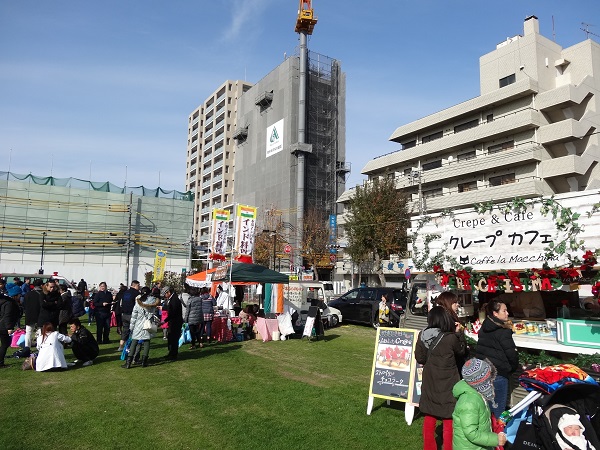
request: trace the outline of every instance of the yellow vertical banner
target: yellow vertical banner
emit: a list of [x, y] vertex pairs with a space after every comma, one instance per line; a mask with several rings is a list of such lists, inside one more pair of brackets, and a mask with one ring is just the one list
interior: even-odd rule
[[164, 277], [164, 273], [166, 262], [166, 251], [158, 250], [156, 252], [154, 264], [154, 274], [153, 281], [161, 281]]

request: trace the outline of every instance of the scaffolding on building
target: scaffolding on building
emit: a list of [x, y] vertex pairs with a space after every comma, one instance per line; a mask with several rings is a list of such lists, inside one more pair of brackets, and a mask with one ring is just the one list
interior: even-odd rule
[[308, 62], [308, 72], [306, 142], [312, 145], [312, 153], [308, 154], [306, 166], [305, 195], [305, 209], [313, 208], [328, 215], [337, 213], [336, 202], [344, 188], [346, 175], [349, 171], [349, 163], [345, 163], [345, 157], [340, 141], [340, 137], [343, 132], [340, 128], [340, 119], [343, 113], [340, 109], [339, 100], [344, 97], [345, 86], [341, 79], [342, 74], [339, 61], [329, 57], [309, 51]]

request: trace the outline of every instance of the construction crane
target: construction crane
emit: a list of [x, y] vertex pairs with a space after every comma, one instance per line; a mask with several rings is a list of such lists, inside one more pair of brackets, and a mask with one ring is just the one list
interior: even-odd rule
[[299, 0], [298, 16], [295, 29], [296, 32], [300, 33], [304, 32], [308, 35], [312, 34], [314, 27], [317, 22], [317, 18], [314, 16], [314, 12], [312, 8], [312, 0]]

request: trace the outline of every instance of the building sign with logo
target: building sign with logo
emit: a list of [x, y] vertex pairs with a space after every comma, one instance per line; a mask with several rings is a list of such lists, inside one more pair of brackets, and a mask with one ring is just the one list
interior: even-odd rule
[[282, 119], [277, 122], [271, 126], [267, 127], [266, 138], [266, 157], [269, 157], [283, 150], [284, 124], [284, 119]]
[[[542, 267], [546, 259], [545, 254], [547, 248], [557, 246], [566, 236], [560, 217], [554, 220], [551, 212], [543, 213], [543, 203], [539, 202], [528, 202], [525, 208], [495, 208], [482, 214], [472, 209], [460, 210], [451, 215], [433, 214], [430, 221], [419, 230], [416, 245], [417, 249], [425, 248], [424, 241], [426, 236], [439, 235], [429, 243], [429, 257], [441, 254], [454, 258], [463, 266], [469, 266], [476, 270], [511, 270], [538, 267]], [[577, 241], [582, 241], [585, 248], [592, 249], [600, 248], [600, 223], [596, 214], [588, 218], [588, 214], [600, 200], [600, 192], [581, 192], [557, 195], [553, 199], [564, 208], [568, 208], [574, 213], [579, 215], [576, 219], [582, 230], [577, 236]], [[558, 255], [547, 261], [551, 268], [568, 264], [568, 253], [580, 257], [583, 253], [580, 249], [571, 250], [567, 248], [563, 256]], [[417, 227], [414, 220], [413, 227]]]

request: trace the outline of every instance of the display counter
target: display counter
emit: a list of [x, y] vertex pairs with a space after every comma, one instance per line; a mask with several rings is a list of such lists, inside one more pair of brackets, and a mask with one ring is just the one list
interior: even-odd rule
[[258, 317], [256, 323], [256, 327], [264, 343], [265, 342], [273, 340], [273, 333], [276, 332], [279, 334], [279, 324], [277, 319], [269, 319]]
[[[572, 354], [590, 354], [600, 353], [600, 350], [592, 348], [562, 344], [557, 341], [556, 337], [552, 336], [533, 336], [513, 334], [513, 339], [517, 348], [524, 348], [549, 351]], [[465, 331], [466, 336], [475, 340], [478, 340], [478, 335], [469, 331]]]

